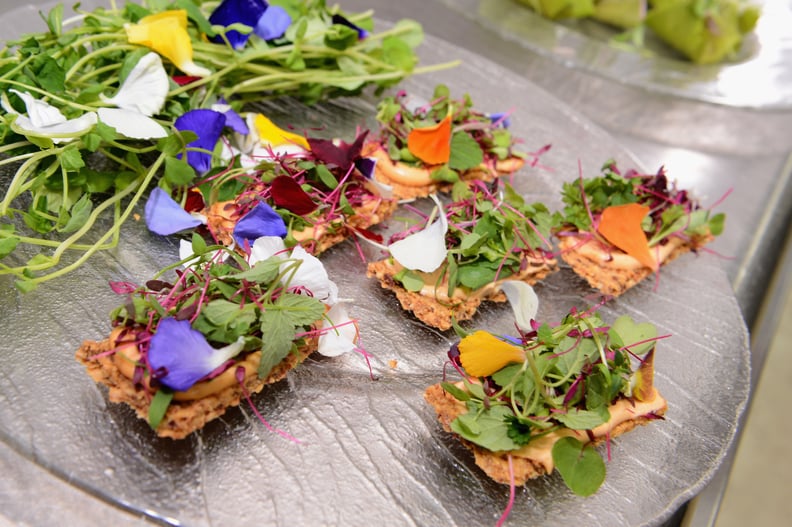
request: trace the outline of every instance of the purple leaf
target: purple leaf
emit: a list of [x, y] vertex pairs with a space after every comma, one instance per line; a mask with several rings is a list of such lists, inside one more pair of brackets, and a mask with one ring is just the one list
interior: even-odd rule
[[287, 235], [287, 228], [282, 218], [270, 206], [260, 201], [254, 208], [238, 221], [234, 229], [234, 237], [237, 243], [242, 247], [252, 246], [256, 239], [263, 236], [277, 236], [283, 238]]
[[179, 131], [193, 131], [198, 137], [195, 141], [189, 142], [188, 147], [201, 149], [207, 151], [187, 151], [187, 162], [200, 174], [207, 172], [211, 167], [212, 152], [219, 139], [226, 122], [225, 114], [209, 109], [195, 109], [187, 112], [177, 118], [174, 124]]
[[313, 212], [319, 206], [313, 200], [292, 177], [283, 175], [275, 178], [271, 184], [271, 192], [274, 203], [278, 206], [286, 209], [298, 215], [302, 216]]
[[183, 230], [194, 228], [202, 224], [201, 220], [193, 216], [182, 208], [166, 191], [159, 187], [152, 191], [144, 209], [146, 224], [150, 231], [160, 235], [170, 235]]

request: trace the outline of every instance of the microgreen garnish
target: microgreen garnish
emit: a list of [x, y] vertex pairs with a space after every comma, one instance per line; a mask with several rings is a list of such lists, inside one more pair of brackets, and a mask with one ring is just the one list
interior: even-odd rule
[[488, 115], [473, 109], [473, 101], [466, 95], [460, 99], [452, 99], [447, 85], [437, 85], [431, 102], [417, 108], [412, 106], [406, 92], [399, 92], [396, 96], [383, 99], [379, 104], [377, 118], [381, 125], [381, 132], [378, 141], [392, 160], [415, 166], [431, 166], [433, 179], [452, 183], [460, 179], [460, 174], [483, 164], [493, 166], [498, 161], [514, 157], [523, 158], [528, 155], [516, 149], [516, 143], [506, 125], [508, 121], [503, 116], [493, 119]]
[[[649, 377], [644, 374], [641, 398], [632, 392], [642, 368], [651, 368], [655, 342], [660, 338], [651, 324], [638, 324], [625, 314], [608, 327], [594, 311], [573, 310], [556, 325], [536, 324], [534, 330], [521, 333], [518, 339], [497, 336], [481, 330], [464, 335], [449, 351], [449, 358], [464, 377], [460, 383], [443, 382], [442, 386], [447, 393], [464, 403], [466, 410], [450, 423], [451, 429], [465, 439], [490, 451], [499, 452], [518, 451], [536, 439], [552, 432], [559, 435], [552, 452], [555, 465], [572, 491], [584, 496], [594, 493], [604, 480], [604, 462], [588, 442], [596, 439], [591, 431], [611, 420], [610, 406], [619, 399], [635, 397], [636, 401], [651, 400], [656, 396]], [[570, 430], [583, 432], [577, 438], [568, 436]], [[631, 364], [634, 360], [641, 364], [636, 370]]]
[[[563, 184], [562, 197], [565, 204], [561, 225], [557, 232], [559, 236], [576, 235], [590, 235], [600, 229], [603, 212], [609, 208], [636, 204], [646, 207], [648, 211], [641, 223], [639, 232], [646, 238], [644, 242], [651, 248], [664, 243], [673, 236], [696, 241], [719, 235], [723, 229], [725, 214], [711, 214], [709, 210], [703, 209], [697, 200], [691, 197], [687, 191], [677, 189], [675, 184], [669, 182], [664, 169], [660, 168], [656, 174], [640, 174], [632, 170], [622, 175], [611, 160], [604, 165], [600, 176], [588, 179], [582, 178]], [[626, 239], [628, 246], [632, 240]]]
[[507, 184], [503, 182], [503, 191], [498, 191], [499, 183], [492, 188], [482, 182], [474, 182], [470, 188], [454, 191], [458, 200], [444, 206], [445, 222], [437, 221], [420, 231], [431, 234], [430, 229], [438, 231], [447, 248], [445, 260], [437, 267], [428, 271], [423, 269], [397, 276], [405, 286], [414, 289], [417, 276], [427, 285], [436, 287], [441, 283], [448, 283], [444, 292], [451, 298], [458, 287], [466, 291], [476, 290], [499, 279], [506, 279], [521, 272], [529, 259], [552, 263], [550, 254], [551, 246], [548, 240], [556, 218], [542, 203], [529, 204]]
[[[94, 252], [116, 246], [122, 224], [132, 215], [136, 205], [156, 181], [168, 192], [193, 184], [197, 175], [166, 159], [185, 156], [201, 176], [207, 168], [205, 160], [216, 146], [194, 142], [206, 139], [191, 126], [176, 126], [176, 121], [194, 111], [216, 111], [218, 102], [235, 111], [263, 97], [290, 95], [308, 103], [335, 96], [359, 94], [366, 86], [389, 87], [410, 74], [434, 70], [416, 67], [415, 48], [423, 38], [420, 25], [406, 20], [375, 34], [370, 14], [344, 14], [322, 1], [282, 0], [275, 7], [259, 0], [246, 3], [253, 11], [239, 12], [240, 2], [178, 2], [179, 9], [164, 10], [164, 2], [127, 3], [119, 9], [112, 0], [111, 7], [87, 11], [75, 6], [78, 16], [64, 22], [62, 4], [45, 15], [48, 30], [11, 41], [0, 52], [0, 96], [4, 111], [0, 116], [0, 164], [18, 167], [0, 202], [0, 215], [6, 222], [0, 230], [0, 258], [17, 257], [10, 264], [0, 264], [0, 274], [14, 275], [18, 289], [30, 290], [42, 282], [64, 274], [82, 264]], [[25, 253], [53, 249], [24, 262]], [[105, 218], [111, 226], [99, 228]], [[218, 6], [217, 14], [208, 11]]]

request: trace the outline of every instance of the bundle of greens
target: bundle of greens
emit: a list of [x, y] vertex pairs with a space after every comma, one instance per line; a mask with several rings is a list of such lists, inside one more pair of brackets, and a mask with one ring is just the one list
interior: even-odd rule
[[[120, 228], [155, 181], [168, 191], [189, 185], [201, 174], [199, 168], [184, 160], [207, 148], [195, 130], [177, 125], [184, 114], [219, 107], [235, 110], [266, 97], [291, 95], [309, 104], [324, 98], [358, 94], [369, 85], [381, 90], [418, 71], [414, 49], [423, 38], [419, 24], [404, 20], [384, 32], [373, 33], [370, 13], [351, 15], [326, 6], [324, 0], [225, 0], [216, 3], [191, 0], [149, 0], [143, 4], [128, 2], [119, 7], [111, 0], [111, 7], [85, 11], [76, 6], [77, 17], [65, 21], [61, 4], [45, 15], [48, 30], [9, 42], [0, 53], [0, 139], [0, 165], [15, 169], [0, 201], [0, 259], [0, 274], [13, 275], [23, 292], [79, 266], [93, 253], [117, 244]], [[218, 136], [233, 123], [219, 123]]]
[[608, 295], [618, 296], [680, 255], [700, 249], [722, 232], [725, 219], [724, 213], [713, 214], [685, 191], [677, 189], [674, 183], [669, 183], [663, 167], [655, 174], [640, 174], [632, 170], [622, 175], [614, 163], [610, 161], [604, 165], [600, 176], [565, 183], [562, 190], [565, 207], [555, 234], [560, 240], [560, 256], [593, 287]]
[[402, 306], [426, 324], [444, 330], [451, 328], [453, 320], [465, 320], [472, 317], [483, 300], [504, 302], [511, 283], [522, 282], [533, 285], [557, 269], [557, 263], [552, 255], [549, 237], [557, 218], [541, 203], [529, 204], [506, 183], [499, 190], [500, 179], [492, 189], [480, 181], [456, 183], [452, 194], [454, 201], [443, 209], [438, 200], [437, 221], [434, 213], [412, 228], [393, 236], [387, 248], [391, 257], [369, 264], [367, 275], [378, 279], [383, 287], [394, 291]]
[[[109, 400], [129, 404], [160, 436], [182, 439], [266, 385], [278, 381], [314, 351], [331, 357], [355, 349], [357, 328], [337, 299], [337, 289], [318, 260], [299, 247], [288, 253], [280, 237], [263, 237], [256, 241], [248, 258], [221, 246], [207, 246], [200, 236], [194, 234], [189, 257], [166, 268], [140, 287], [127, 283], [113, 283], [113, 289], [127, 298], [111, 315], [113, 331], [103, 342], [85, 341], [75, 356], [94, 380], [109, 387]], [[169, 282], [164, 276], [174, 270], [177, 278]]]
[[605, 478], [605, 464], [593, 446], [660, 417], [666, 412], [666, 402], [653, 385], [653, 361], [657, 334], [654, 325], [635, 323], [629, 316], [622, 316], [611, 325], [605, 324], [596, 312], [572, 310], [558, 325], [534, 324], [534, 329], [515, 338], [496, 335], [480, 330], [468, 334], [461, 331], [461, 340], [449, 350], [449, 358], [463, 378], [457, 382], [444, 382], [428, 387], [424, 398], [433, 406], [444, 429], [453, 433], [475, 453], [476, 462], [494, 481], [521, 486], [529, 479], [548, 474], [557, 469], [570, 489], [577, 494], [585, 496], [595, 493]]
[[473, 109], [473, 102], [468, 95], [459, 100], [451, 98], [449, 89], [444, 85], [437, 85], [430, 103], [416, 107], [405, 92], [383, 99], [378, 106], [377, 118], [381, 125], [380, 133], [365, 146], [364, 153], [377, 159], [375, 177], [384, 184], [391, 186], [395, 197], [405, 199], [427, 196], [438, 190], [448, 192], [455, 182], [476, 180], [489, 181], [499, 176], [513, 173], [523, 166], [529, 154], [517, 151], [517, 142], [508, 129], [509, 119], [507, 114], [485, 114]]

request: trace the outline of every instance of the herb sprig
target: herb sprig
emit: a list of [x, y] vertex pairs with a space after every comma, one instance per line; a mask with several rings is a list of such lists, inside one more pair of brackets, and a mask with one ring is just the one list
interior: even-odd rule
[[46, 14], [47, 31], [21, 37], [0, 50], [0, 88], [5, 108], [23, 114], [24, 106], [15, 91], [24, 92], [51, 105], [69, 120], [108, 106], [101, 96], [117, 89], [148, 49], [130, 43], [124, 27], [171, 8], [187, 11], [187, 30], [193, 51], [192, 59], [209, 73], [201, 77], [184, 76], [174, 64], [166, 63], [170, 84], [165, 103], [155, 118], [168, 135], [160, 140], [129, 139], [101, 120], [86, 133], [44, 135], [20, 131], [13, 113], [0, 114], [0, 164], [16, 169], [0, 201], [0, 258], [12, 256], [11, 263], [0, 263], [0, 275], [14, 275], [17, 287], [24, 292], [75, 269], [97, 251], [114, 247], [119, 241], [121, 225], [132, 215], [138, 202], [157, 180], [172, 189], [192, 183], [196, 175], [175, 157], [184, 155], [195, 134], [177, 131], [172, 123], [185, 112], [224, 100], [234, 108], [266, 98], [289, 94], [308, 104], [330, 97], [358, 94], [369, 85], [381, 91], [409, 75], [434, 69], [416, 67], [415, 47], [422, 41], [422, 28], [413, 21], [402, 21], [387, 30], [360, 39], [355, 27], [372, 29], [371, 13], [344, 15], [336, 7], [328, 8], [323, 0], [283, 0], [276, 3], [290, 14], [293, 22], [284, 35], [268, 41], [251, 37], [246, 47], [236, 50], [228, 41], [226, 31], [250, 32], [251, 28], [239, 23], [227, 28], [210, 24], [207, 16], [219, 3], [206, 2], [150, 0], [142, 5], [129, 2], [120, 7], [112, 0], [109, 7], [87, 11], [75, 6], [78, 16], [66, 21], [62, 4]]

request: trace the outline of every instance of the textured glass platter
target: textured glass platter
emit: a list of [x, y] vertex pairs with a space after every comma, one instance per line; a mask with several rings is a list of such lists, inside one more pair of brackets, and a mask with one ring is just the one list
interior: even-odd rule
[[620, 83], [636, 86], [654, 92], [729, 106], [767, 110], [792, 108], [792, 25], [792, 2], [788, 0], [752, 0], [754, 4], [762, 6], [762, 13], [756, 28], [744, 41], [736, 56], [731, 60], [717, 65], [696, 65], [685, 60], [658, 39], [648, 34], [645, 49], [628, 48], [610, 42], [619, 32], [594, 20], [570, 20], [554, 21], [544, 18], [516, 0], [439, 0], [444, 4], [487, 27], [509, 40], [570, 67], [588, 71]]
[[[108, 312], [121, 300], [107, 286], [108, 280], [146, 281], [155, 270], [177, 259], [178, 240], [149, 234], [142, 223], [127, 224], [118, 249], [97, 255], [75, 273], [23, 296], [16, 292], [8, 279], [0, 278], [0, 329], [3, 366], [0, 375], [0, 438], [59, 477], [113, 504], [167, 524], [210, 525], [368, 525], [385, 520], [392, 525], [493, 525], [508, 503], [509, 487], [491, 483], [475, 465], [467, 451], [442, 430], [422, 396], [424, 388], [440, 380], [452, 333], [433, 332], [399, 309], [395, 298], [365, 276], [365, 267], [353, 244], [348, 241], [326, 253], [325, 262], [343, 297], [353, 299], [351, 314], [359, 319], [363, 345], [372, 355], [373, 379], [360, 355], [310, 359], [282, 381], [253, 398], [257, 407], [271, 424], [301, 440], [298, 445], [267, 431], [243, 405], [181, 442], [159, 439], [124, 406], [110, 403], [72, 356], [84, 339], [100, 340], [108, 334]], [[600, 309], [606, 322], [623, 313], [657, 324], [660, 334], [673, 334], [658, 346], [656, 384], [669, 403], [667, 418], [613, 440], [606, 482], [597, 494], [584, 500], [569, 493], [556, 473], [518, 489], [509, 525], [658, 525], [704, 486], [722, 461], [749, 395], [749, 338], [726, 276], [715, 255], [685, 256], [665, 269], [657, 286], [650, 280]], [[605, 160], [615, 158], [622, 167], [635, 166], [635, 159], [609, 136], [523, 78], [441, 40], [429, 38], [420, 50], [424, 65], [460, 58], [460, 67], [405, 82], [400, 86], [419, 97], [429, 98], [435, 83], [447, 83], [455, 96], [468, 92], [484, 111], [512, 111], [513, 132], [530, 152], [552, 143], [540, 167], [522, 169], [513, 182], [525, 197], [558, 208], [561, 183], [577, 177], [579, 161], [586, 175], [594, 175]], [[350, 139], [356, 126], [373, 126], [375, 98], [334, 101], [310, 108], [284, 101], [269, 104], [263, 109], [279, 123], [318, 128], [324, 134]], [[540, 319], [555, 322], [572, 306], [584, 307], [599, 299], [565, 266], [535, 289], [541, 300]], [[467, 326], [507, 332], [514, 326], [507, 305], [487, 305]], [[368, 258], [378, 257], [376, 249], [362, 248]]]

